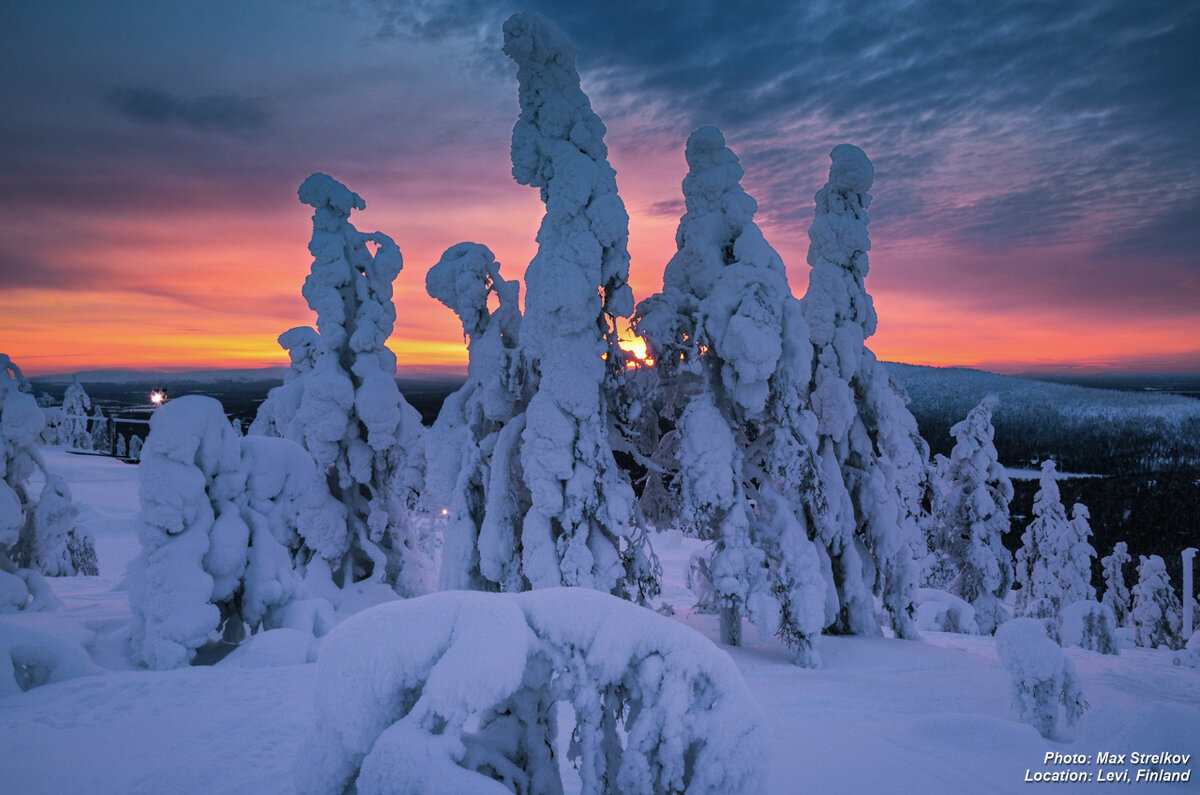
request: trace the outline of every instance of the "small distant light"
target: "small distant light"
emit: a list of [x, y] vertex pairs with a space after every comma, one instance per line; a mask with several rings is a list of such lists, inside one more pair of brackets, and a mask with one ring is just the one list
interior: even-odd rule
[[165, 392], [161, 390], [155, 390], [150, 393], [150, 401], [153, 405], [158, 406], [164, 402], [166, 398]]
[[442, 508], [440, 512], [443, 517], [448, 516], [449, 512], [448, 508]]

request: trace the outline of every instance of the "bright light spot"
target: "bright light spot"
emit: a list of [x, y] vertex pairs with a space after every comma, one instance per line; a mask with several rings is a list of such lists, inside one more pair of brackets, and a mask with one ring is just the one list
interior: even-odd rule
[[448, 508], [442, 508], [440, 512], [443, 517], [448, 516], [449, 512]]
[[165, 401], [166, 397], [165, 391], [161, 390], [155, 390], [150, 393], [150, 401], [153, 405], [158, 406], [162, 404]]
[[622, 323], [618, 320], [618, 345], [632, 357], [631, 365], [635, 367], [653, 365], [655, 360], [647, 355], [647, 346], [644, 339], [636, 335], [626, 322]]

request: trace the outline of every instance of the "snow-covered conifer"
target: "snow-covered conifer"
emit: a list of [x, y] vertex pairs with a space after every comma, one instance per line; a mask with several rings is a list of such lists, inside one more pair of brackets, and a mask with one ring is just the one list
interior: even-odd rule
[[334, 498], [344, 507], [344, 526], [335, 521], [320, 522], [320, 537], [306, 537], [307, 545], [331, 564], [336, 582], [343, 585], [367, 578], [389, 584], [404, 596], [429, 589], [433, 562], [411, 516], [420, 492], [424, 459], [423, 432], [418, 412], [402, 397], [395, 380], [396, 357], [385, 345], [396, 318], [392, 285], [402, 266], [401, 253], [391, 238], [379, 232], [361, 233], [348, 221], [352, 210], [366, 208], [363, 199], [329, 176], [318, 173], [306, 178], [299, 190], [300, 201], [313, 207], [313, 236], [308, 248], [315, 259], [303, 288], [304, 297], [317, 316], [317, 330], [291, 329], [279, 338], [292, 357], [292, 369], [283, 387], [273, 390], [251, 429], [254, 433], [277, 434], [301, 443], [312, 455]]
[[939, 473], [943, 481], [937, 501], [935, 547], [945, 555], [946, 563], [958, 573], [947, 589], [972, 604], [980, 633], [990, 634], [1009, 617], [1001, 604], [1013, 582], [1012, 554], [1003, 546], [1002, 535], [1009, 530], [1009, 504], [1013, 495], [1013, 487], [998, 457], [993, 441], [994, 431], [991, 420], [997, 401], [989, 396], [972, 410], [965, 419], [951, 428], [951, 435], [957, 440], [951, 456]]
[[293, 556], [301, 547], [299, 504], [313, 492], [318, 478], [310, 456], [295, 442], [261, 437], [238, 438], [218, 401], [203, 396], [185, 396], [166, 404], [155, 412], [139, 470], [141, 507], [138, 536], [143, 550], [130, 566], [130, 602], [134, 618], [133, 650], [135, 658], [154, 669], [184, 666], [221, 629], [226, 641], [239, 642], [248, 630], [272, 626], [272, 611], [281, 611], [297, 596], [300, 580], [293, 567]]
[[1089, 542], [1092, 533], [1089, 522], [1090, 515], [1086, 506], [1077, 502], [1072, 508], [1071, 517], [1067, 525], [1067, 531], [1059, 538], [1055, 556], [1058, 563], [1057, 569], [1061, 592], [1060, 610], [1069, 604], [1081, 601], [1095, 601], [1096, 591], [1091, 581], [1092, 565], [1096, 552]]
[[813, 640], [826, 624], [826, 586], [821, 555], [808, 536], [840, 523], [839, 512], [851, 513], [840, 478], [829, 480], [816, 455], [816, 419], [807, 407], [805, 390], [810, 378], [811, 345], [798, 300], [791, 295], [782, 261], [752, 220], [758, 204], [741, 187], [742, 168], [717, 127], [703, 127], [690, 135], [685, 151], [690, 170], [683, 183], [686, 209], [677, 233], [678, 250], [664, 271], [663, 290], [639, 305], [636, 325], [681, 411], [676, 419], [676, 479], [681, 499], [680, 519], [712, 544], [706, 570], [720, 614], [722, 642], [739, 644], [743, 617], [748, 617], [764, 633], [778, 633], [793, 647], [801, 664], [817, 663]]
[[88, 429], [88, 413], [92, 407], [91, 400], [76, 377], [65, 391], [63, 401], [63, 418], [59, 428], [60, 432], [59, 443], [67, 447], [84, 450], [92, 450], [92, 439]]
[[[521, 318], [518, 304], [519, 282], [502, 279], [492, 251], [476, 243], [461, 243], [448, 249], [426, 276], [427, 292], [457, 314], [468, 342], [469, 357], [467, 383], [446, 399], [427, 439], [426, 488], [422, 496], [427, 508], [447, 511], [447, 524], [443, 537], [440, 584], [443, 589], [501, 590], [504, 578], [491, 579], [480, 570], [480, 555], [489, 557], [484, 567], [493, 576], [506, 569], [516, 551], [480, 543], [480, 530], [484, 522], [492, 476], [489, 464], [502, 427], [522, 405], [522, 376], [517, 345]], [[496, 481], [513, 478], [513, 471], [495, 473]], [[493, 294], [497, 300], [496, 312], [489, 311], [488, 300]], [[511, 499], [511, 483], [505, 485], [505, 499]]]
[[[574, 764], [580, 793], [755, 793], [764, 790], [769, 742], [764, 719], [731, 659], [699, 633], [653, 612], [591, 590], [559, 588], [516, 594], [446, 592], [378, 606], [348, 618], [325, 639], [317, 664], [316, 717], [294, 767], [294, 781], [300, 792], [380, 792], [563, 793], [561, 765]], [[566, 760], [555, 759], [558, 706], [572, 709], [575, 724]]]
[[1113, 612], [1117, 627], [1128, 626], [1131, 601], [1131, 595], [1125, 580], [1124, 569], [1125, 565], [1131, 562], [1126, 541], [1115, 543], [1111, 554], [1101, 559], [1105, 589], [1101, 602]]
[[1065, 715], [1068, 725], [1074, 725], [1086, 706], [1082, 695], [1081, 684], [1073, 663], [1056, 643], [1048, 637], [1043, 623], [1032, 618], [1016, 618], [1002, 624], [995, 633], [997, 655], [1012, 677], [1014, 706], [1021, 715], [1022, 720], [1035, 727], [1044, 738], [1056, 737], [1060, 703], [1065, 707]]
[[128, 450], [126, 436], [118, 433], [115, 449], [115, 455], [120, 458], [126, 458], [128, 455]]
[[1021, 586], [1016, 597], [1016, 612], [1020, 615], [1036, 618], [1057, 618], [1062, 599], [1062, 592], [1059, 580], [1059, 568], [1063, 563], [1058, 552], [1061, 541], [1069, 532], [1067, 514], [1062, 504], [1056, 478], [1056, 468], [1053, 460], [1043, 461], [1038, 491], [1035, 495], [1033, 508], [1034, 518], [1022, 535], [1022, 547], [1016, 552], [1017, 580]]
[[1063, 646], [1074, 646], [1107, 654], [1119, 654], [1116, 638], [1116, 622], [1112, 612], [1107, 606], [1092, 600], [1082, 600], [1063, 605], [1061, 620], [1061, 638]]
[[[38, 588], [38, 573], [59, 576], [97, 573], [95, 552], [90, 536], [73, 526], [76, 515], [67, 483], [47, 470], [39, 448], [39, 438], [44, 422], [42, 409], [38, 407], [19, 368], [7, 355], [0, 354], [0, 472], [3, 478], [0, 482], [0, 571], [17, 575], [28, 585]], [[43, 477], [42, 497], [35, 501], [27, 480], [37, 470]]]
[[1182, 606], [1180, 600], [1170, 583], [1163, 559], [1156, 555], [1140, 557], [1137, 584], [1132, 588], [1133, 603], [1130, 619], [1135, 631], [1135, 641], [1137, 645], [1149, 648], [1166, 647], [1176, 649], [1181, 644]]
[[128, 456], [130, 460], [135, 462], [140, 460], [143, 446], [142, 437], [137, 435], [131, 435], [128, 450]]
[[504, 52], [518, 64], [520, 114], [512, 136], [513, 175], [519, 183], [539, 188], [547, 210], [538, 233], [538, 252], [526, 270], [526, 306], [521, 328], [521, 353], [533, 391], [526, 407], [503, 426], [493, 450], [492, 473], [511, 473], [518, 462], [527, 497], [489, 492], [500, 503], [488, 507], [480, 542], [521, 559], [508, 561], [501, 571], [483, 572], [488, 579], [522, 587], [581, 586], [641, 598], [657, 589], [656, 564], [639, 526], [633, 488], [614, 458], [610, 436], [610, 399], [621, 354], [617, 345], [616, 318], [632, 313], [632, 293], [628, 285], [628, 220], [603, 139], [605, 129], [582, 90], [575, 66], [575, 49], [562, 32], [536, 14], [525, 12], [510, 17], [504, 24]]
[[916, 635], [912, 619], [918, 570], [914, 558], [922, 539], [928, 493], [928, 450], [907, 407], [907, 395], [884, 371], [864, 342], [877, 328], [872, 299], [865, 289], [870, 244], [867, 212], [874, 175], [873, 165], [862, 150], [846, 143], [832, 148], [829, 181], [816, 194], [816, 216], [809, 232], [808, 262], [812, 268], [802, 309], [814, 350], [810, 401], [818, 421], [819, 452], [824, 470], [842, 479], [850, 494], [852, 509], [841, 521], [818, 528], [817, 536], [830, 558], [840, 604], [835, 630], [860, 634], [878, 634], [870, 587], [881, 593], [894, 630], [902, 638]]
[[112, 449], [112, 444], [108, 420], [105, 416], [102, 408], [98, 405], [94, 405], [91, 417], [91, 429], [92, 449], [108, 454]]

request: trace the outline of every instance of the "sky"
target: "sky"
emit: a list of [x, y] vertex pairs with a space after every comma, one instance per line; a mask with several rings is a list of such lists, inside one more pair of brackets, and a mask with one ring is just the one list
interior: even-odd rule
[[1200, 2], [1133, 0], [967, 2], [711, 2], [512, 0], [226, 0], [0, 3], [0, 345], [29, 375], [107, 368], [260, 367], [287, 362], [275, 339], [283, 330], [315, 321], [299, 292], [309, 268], [310, 210], [296, 200], [297, 186], [313, 171], [330, 173], [365, 198], [367, 208], [350, 219], [362, 231], [382, 230], [399, 243], [406, 265], [396, 283], [397, 324], [391, 343], [404, 369], [463, 368], [466, 354], [458, 319], [424, 292], [424, 275], [447, 247], [466, 239], [490, 246], [510, 279], [530, 262], [542, 210], [537, 191], [514, 182], [507, 147], [518, 111], [515, 68], [501, 53], [501, 23], [513, 10], [533, 9], [559, 24], [576, 43], [584, 90], [609, 130], [606, 140], [630, 218], [631, 283], [639, 300], [658, 290], [682, 209], [683, 145], [692, 129], [718, 124], [747, 171], [743, 185], [759, 202], [758, 222], [787, 265], [792, 292], [807, 289], [807, 232], [834, 144], [860, 145], [876, 164], [868, 287], [880, 316], [878, 332], [867, 343], [881, 359], [1015, 372], [1200, 371]]

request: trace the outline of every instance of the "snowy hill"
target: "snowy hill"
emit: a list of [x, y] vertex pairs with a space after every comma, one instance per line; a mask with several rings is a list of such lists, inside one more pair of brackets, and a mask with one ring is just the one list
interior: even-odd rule
[[[1088, 791], [1101, 771], [1191, 770], [1192, 760], [1180, 765], [1096, 765], [1096, 753], [1200, 753], [1200, 670], [1175, 667], [1171, 652], [1126, 648], [1116, 657], [1075, 649], [1066, 652], [1078, 669], [1089, 708], [1078, 725], [1059, 741], [1045, 740], [1012, 711], [1009, 677], [999, 663], [992, 638], [926, 632], [920, 641], [823, 636], [818, 641], [824, 665], [816, 670], [798, 669], [777, 639], [760, 640], [747, 624], [745, 648], [727, 649], [766, 715], [771, 735], [770, 792], [1023, 792], [1027, 776], [1064, 771], [1090, 775], [1088, 784], [1066, 785], [1064, 792]], [[247, 653], [213, 666], [197, 666], [164, 673], [132, 669], [125, 648], [130, 617], [124, 566], [136, 554], [137, 466], [49, 449], [48, 465], [66, 478], [82, 509], [81, 522], [95, 536], [101, 575], [50, 580], [61, 605], [52, 612], [0, 616], [0, 647], [21, 631], [34, 630], [86, 651], [94, 673], [0, 697], [0, 762], [4, 792], [292, 792], [292, 767], [314, 715], [315, 665], [307, 662], [307, 649], [249, 645]], [[715, 617], [691, 613], [692, 596], [684, 585], [684, 568], [697, 543], [670, 532], [652, 538], [664, 567], [664, 592], [657, 604], [673, 606], [675, 619], [715, 640], [719, 634]], [[1078, 766], [1045, 761], [1048, 753], [1081, 754], [1089, 760]]]

